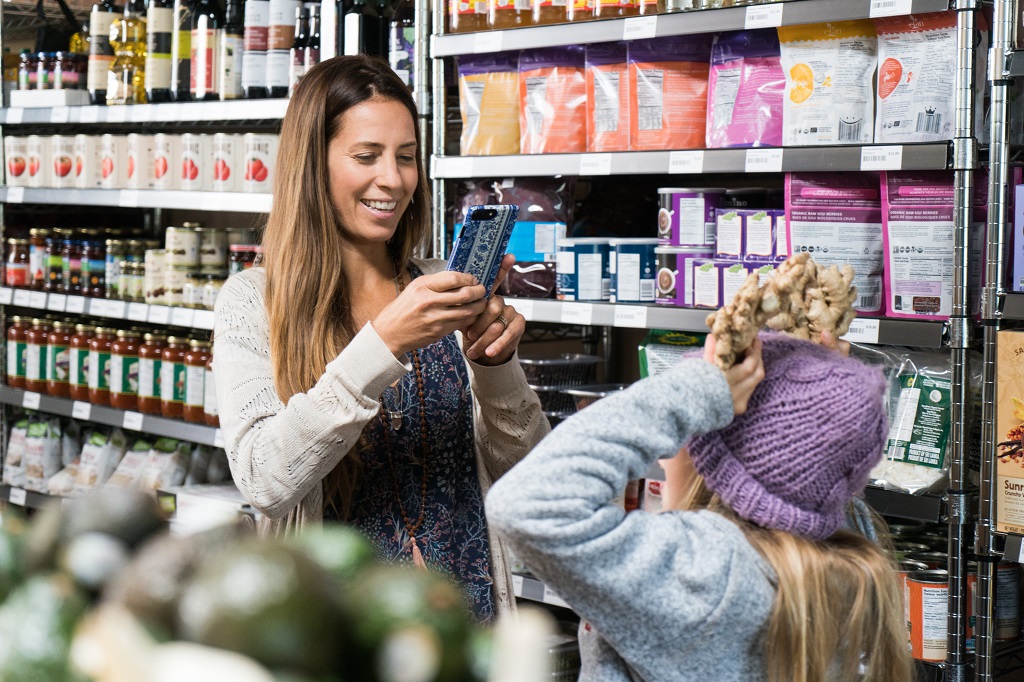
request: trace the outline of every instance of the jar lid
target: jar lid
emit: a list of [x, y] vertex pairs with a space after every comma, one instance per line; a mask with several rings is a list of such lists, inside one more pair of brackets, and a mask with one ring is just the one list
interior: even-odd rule
[[6, 241], [11, 245], [28, 245], [30, 240], [23, 239], [10, 238]]
[[126, 242], [129, 247], [129, 248], [133, 246], [139, 246], [143, 245], [143, 241], [139, 239], [130, 239]]
[[166, 255], [166, 249], [160, 248], [155, 249], [147, 249], [145, 253], [148, 257], [152, 253], [154, 257], [158, 257], [162, 255]]
[[78, 332], [90, 332], [95, 331], [96, 327], [94, 325], [86, 324], [76, 324], [74, 329]]
[[168, 338], [166, 334], [156, 333], [149, 332], [151, 333], [146, 333], [143, 337], [145, 341], [149, 342], [154, 341], [164, 341]]
[[28, 319], [29, 318], [27, 318], [23, 316], [19, 316], [15, 315], [16, 316], [10, 316], [9, 320], [10, 319], [12, 323], [19, 323]]
[[32, 326], [40, 326], [44, 325], [49, 324], [50, 321], [44, 318], [32, 318]]
[[108, 248], [112, 247], [116, 247], [125, 245], [126, 241], [119, 239], [107, 239], [106, 244]]
[[43, 237], [49, 236], [50, 232], [49, 228], [32, 228], [29, 230], [29, 234], [34, 237], [38, 236]]
[[73, 327], [73, 324], [66, 321], [54, 321], [52, 324], [52, 328], [55, 330], [65, 329], [69, 329]]
[[174, 344], [176, 345], [180, 344], [184, 345], [189, 343], [189, 339], [185, 337], [177, 336], [168, 336], [166, 341], [170, 344]]
[[134, 329], [121, 329], [116, 332], [116, 336], [119, 338], [138, 338], [138, 331]]
[[210, 348], [212, 344], [210, 342], [201, 340], [193, 339], [189, 339], [189, 345], [193, 348]]

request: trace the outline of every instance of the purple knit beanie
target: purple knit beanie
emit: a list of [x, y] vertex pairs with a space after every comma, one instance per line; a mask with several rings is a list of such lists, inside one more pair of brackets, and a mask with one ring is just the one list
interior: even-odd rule
[[725, 428], [693, 439], [687, 447], [693, 462], [709, 488], [742, 517], [761, 526], [816, 539], [826, 539], [843, 525], [847, 503], [866, 485], [871, 468], [881, 459], [887, 434], [887, 419], [883, 403], [885, 381], [881, 371], [812, 343], [777, 334], [762, 334], [765, 378], [752, 395], [746, 411]]

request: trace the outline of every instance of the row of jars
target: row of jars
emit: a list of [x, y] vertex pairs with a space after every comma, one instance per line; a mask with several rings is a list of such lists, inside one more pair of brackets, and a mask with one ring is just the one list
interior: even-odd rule
[[168, 226], [165, 231], [164, 252], [163, 258], [168, 265], [206, 271], [227, 271], [232, 260], [231, 247], [237, 245], [255, 246], [256, 236], [254, 230], [243, 228], [223, 228], [205, 227], [199, 222], [185, 222], [180, 226]]
[[7, 331], [7, 382], [11, 387], [122, 409], [219, 427], [215, 388], [213, 380], [211, 343], [205, 340], [187, 337], [184, 332], [170, 334], [137, 328], [117, 329], [92, 323], [13, 316]]
[[660, 13], [759, 4], [766, 4], [781, 0], [488, 0], [481, 2], [462, 0], [448, 0], [448, 30], [456, 33], [592, 20], [656, 14]]
[[62, 90], [85, 89], [88, 56], [68, 51], [48, 52], [35, 52], [25, 49], [20, 54], [17, 86], [19, 90]]

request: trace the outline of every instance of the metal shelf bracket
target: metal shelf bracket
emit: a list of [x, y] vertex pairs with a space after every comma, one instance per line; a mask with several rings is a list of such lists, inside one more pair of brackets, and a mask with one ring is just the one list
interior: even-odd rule
[[953, 138], [951, 147], [952, 161], [951, 165], [954, 170], [975, 170], [978, 166], [978, 151], [977, 140], [971, 136], [966, 138]]

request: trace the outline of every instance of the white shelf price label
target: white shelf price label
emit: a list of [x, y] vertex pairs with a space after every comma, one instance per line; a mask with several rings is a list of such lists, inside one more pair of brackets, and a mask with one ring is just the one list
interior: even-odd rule
[[129, 107], [121, 106], [112, 106], [105, 112], [107, 122], [114, 123], [122, 123], [126, 120]]
[[593, 318], [593, 304], [587, 303], [571, 302], [567, 302], [562, 305], [560, 321], [565, 324], [591, 325]]
[[149, 305], [148, 322], [155, 324], [168, 324], [170, 317], [171, 308], [160, 305]]
[[748, 30], [760, 28], [772, 28], [782, 26], [783, 10], [783, 5], [781, 4], [751, 5], [746, 8], [744, 23], [744, 29]]
[[879, 319], [862, 318], [858, 318], [851, 323], [848, 332], [842, 338], [848, 342], [859, 343], [878, 344], [880, 324]]
[[535, 313], [534, 312], [535, 308], [533, 300], [525, 299], [517, 299], [512, 304], [515, 309], [524, 317], [526, 321], [533, 321]]
[[27, 494], [24, 489], [12, 487], [10, 490], [9, 499], [10, 503], [19, 506], [25, 506], [27, 498]]
[[83, 401], [74, 401], [71, 414], [72, 418], [87, 421], [91, 418], [91, 404]]
[[96, 316], [108, 316], [108, 301], [104, 299], [93, 299], [89, 305], [89, 314]]
[[126, 302], [122, 301], [107, 301], [107, 309], [106, 316], [117, 318], [125, 318]]
[[639, 305], [616, 305], [614, 308], [614, 327], [647, 328], [647, 317], [648, 307]]
[[704, 154], [704, 150], [696, 150], [694, 151], [676, 151], [670, 152], [668, 173], [672, 174], [699, 174], [703, 172]]
[[70, 119], [70, 108], [67, 106], [59, 106], [53, 108], [50, 113], [50, 123], [67, 123]]
[[98, 106], [84, 106], [80, 109], [79, 123], [96, 123], [99, 121], [100, 107]]
[[36, 392], [27, 392], [23, 394], [22, 407], [26, 409], [37, 410], [40, 405], [41, 394]]
[[13, 304], [16, 306], [28, 307], [30, 304], [30, 294], [32, 293], [27, 290], [20, 289], [14, 291], [13, 298]]
[[84, 313], [86, 303], [86, 299], [81, 296], [67, 296], [65, 310], [69, 313]]
[[30, 292], [29, 305], [34, 308], [41, 309], [46, 309], [47, 305], [47, 294], [44, 292]]
[[148, 306], [144, 303], [132, 302], [134, 303], [129, 303], [127, 316], [129, 320], [143, 322], [147, 321], [148, 317]]
[[171, 324], [175, 326], [191, 327], [193, 323], [193, 318], [194, 310], [189, 308], [176, 307], [172, 308]]
[[627, 17], [624, 22], [623, 33], [623, 40], [634, 40], [655, 38], [657, 29], [657, 16]]
[[890, 146], [874, 146], [861, 148], [860, 170], [865, 171], [877, 171], [900, 170], [902, 166], [903, 145], [892, 145]]
[[19, 107], [8, 108], [4, 122], [9, 125], [22, 123], [24, 108]]
[[473, 177], [474, 171], [474, 159], [465, 157], [447, 157], [444, 161], [444, 170], [443, 177], [456, 178], [469, 178]]
[[118, 205], [121, 207], [127, 207], [131, 208], [138, 207], [139, 203], [139, 190], [120, 190], [118, 201]]
[[214, 431], [214, 437], [213, 441], [214, 447], [223, 448], [225, 444], [222, 430], [219, 428]]
[[14, 289], [4, 287], [0, 289], [0, 304], [5, 305], [10, 305], [13, 299], [14, 293]]
[[143, 414], [135, 411], [126, 411], [123, 420], [123, 428], [134, 431], [141, 431], [143, 427]]
[[214, 312], [209, 310], [197, 310], [194, 312], [193, 327], [201, 329], [212, 330], [215, 322]]
[[611, 153], [594, 154], [581, 154], [580, 161], [579, 175], [588, 176], [610, 175], [612, 168], [612, 157]]
[[474, 35], [472, 48], [472, 52], [477, 54], [481, 53], [500, 52], [503, 46], [503, 31], [483, 31]]
[[871, 0], [869, 10], [869, 18], [875, 18], [910, 14], [912, 10], [912, 0]]
[[766, 148], [764, 149], [747, 149], [745, 159], [745, 172], [749, 173], [756, 172], [782, 172], [783, 150], [775, 148]]
[[6, 201], [9, 203], [24, 203], [25, 187], [8, 187]]
[[513, 589], [515, 596], [521, 596], [522, 594], [524, 579], [521, 575], [513, 575], [512, 578], [513, 585]]
[[61, 294], [51, 294], [48, 296], [46, 308], [51, 311], [62, 312], [66, 310], [68, 296]]

